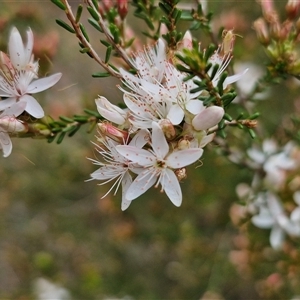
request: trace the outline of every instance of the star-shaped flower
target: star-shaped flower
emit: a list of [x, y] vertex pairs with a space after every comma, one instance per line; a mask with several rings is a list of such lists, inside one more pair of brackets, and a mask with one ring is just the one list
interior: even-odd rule
[[19, 31], [14, 27], [11, 32], [9, 39], [9, 44], [8, 48], [9, 56], [2, 52], [0, 54], [0, 96], [7, 99], [0, 101], [0, 111], [12, 106], [16, 102], [21, 101], [26, 103], [25, 111], [26, 111], [35, 118], [41, 118], [44, 116], [44, 112], [41, 106], [31, 94], [37, 93], [45, 90], [51, 87], [58, 82], [62, 75], [60, 72], [44, 78], [33, 80], [38, 77], [38, 62], [34, 60], [32, 53], [33, 45], [33, 34], [30, 28], [27, 32], [27, 43], [24, 45]]
[[173, 170], [175, 170], [191, 164], [198, 160], [202, 155], [204, 149], [197, 148], [193, 148], [182, 150], [175, 150], [173, 151], [170, 149], [162, 130], [157, 123], [153, 122], [152, 125], [152, 137], [151, 142], [152, 146], [152, 150], [147, 150], [132, 146], [122, 145], [116, 146], [116, 150], [128, 160], [144, 168], [144, 170], [139, 173], [126, 192], [126, 198], [130, 201], [135, 199], [148, 190], [154, 183], [156, 188], [161, 183], [161, 191], [165, 191], [167, 195], [175, 206], [180, 206], [182, 202], [182, 194], [179, 182]]

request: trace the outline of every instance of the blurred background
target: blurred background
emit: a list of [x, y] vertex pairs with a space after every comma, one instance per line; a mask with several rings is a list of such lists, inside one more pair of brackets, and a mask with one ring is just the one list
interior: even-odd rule
[[[220, 154], [214, 145], [207, 148], [202, 158], [203, 166], [188, 168], [188, 178], [182, 183], [183, 205], [177, 209], [160, 190], [152, 189], [131, 204], [130, 208], [123, 213], [120, 208], [122, 195], [102, 197], [110, 186], [99, 186], [96, 181], [85, 182], [96, 168], [87, 158], [95, 158], [95, 151], [91, 141], [95, 141], [95, 132], [88, 134], [85, 127], [72, 138], [65, 138], [62, 144], [48, 144], [46, 140], [26, 139], [13, 139], [13, 152], [7, 159], [1, 158], [0, 179], [0, 299], [215, 299], [291, 299], [300, 293], [299, 266], [288, 262], [290, 258], [283, 252], [273, 252], [268, 243], [269, 231], [256, 228], [249, 223], [237, 227], [234, 221], [234, 211], [232, 204], [237, 201], [235, 186], [241, 182], [251, 182], [252, 174], [245, 169], [236, 167]], [[105, 96], [114, 103], [122, 102], [122, 94], [115, 85], [119, 82], [111, 78], [99, 79], [92, 78], [91, 74], [102, 70], [86, 55], [79, 53], [77, 39], [54, 23], [57, 17], [66, 21], [63, 12], [50, 1], [0, 1], [0, 46], [2, 51], [6, 51], [9, 31], [15, 25], [24, 37], [27, 28], [31, 26], [35, 37], [35, 57], [40, 59], [40, 76], [62, 71], [63, 76], [60, 82], [48, 91], [36, 95], [46, 113], [56, 118], [60, 115], [69, 116], [82, 113], [84, 108], [95, 109], [94, 99], [99, 95]], [[208, 1], [209, 10], [214, 11], [216, 31], [220, 26], [233, 30], [241, 36], [236, 38], [235, 56], [233, 62], [237, 66], [242, 62], [256, 70], [241, 89], [248, 87], [251, 79], [264, 70], [265, 54], [256, 39], [252, 24], [260, 15], [260, 7], [254, 0], [246, 1]], [[266, 101], [258, 102], [258, 110], [264, 115], [260, 120], [266, 128], [265, 136], [269, 137], [277, 131], [283, 115], [287, 116], [295, 109], [294, 104], [300, 86], [292, 79], [268, 91]], [[95, 40], [95, 48], [101, 52], [98, 33], [87, 24], [88, 31]], [[239, 136], [229, 132], [229, 140], [237, 145]], [[275, 1], [279, 9], [286, 4], [282, 1]], [[70, 1], [75, 10], [79, 1]], [[131, 24], [136, 28], [141, 25], [134, 20]], [[202, 39], [201, 32], [196, 34], [197, 38]]]

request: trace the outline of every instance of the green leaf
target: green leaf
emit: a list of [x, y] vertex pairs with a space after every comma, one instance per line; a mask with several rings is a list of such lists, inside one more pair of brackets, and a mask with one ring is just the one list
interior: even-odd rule
[[111, 55], [112, 50], [112, 46], [108, 46], [110, 47], [107, 47], [107, 49], [105, 57], [105, 63], [108, 63], [109, 59]]
[[92, 77], [96, 78], [100, 78], [109, 77], [110, 75], [110, 73], [106, 72], [97, 72], [99, 73], [94, 73], [93, 72]]
[[89, 6], [87, 6], [87, 9], [93, 18], [97, 21], [99, 21], [100, 18], [99, 18], [98, 14], [94, 9], [93, 7]]
[[83, 6], [80, 4], [77, 9], [76, 17], [75, 21], [77, 22], [75, 23], [78, 23], [81, 17], [83, 9]]
[[64, 10], [66, 10], [66, 6], [59, 0], [51, 0], [52, 4], [53, 3], [61, 9]]
[[89, 18], [88, 21], [95, 29], [102, 33], [103, 33], [103, 31], [99, 24], [93, 19]]
[[73, 28], [63, 21], [59, 19], [56, 19], [56, 23], [60, 26], [67, 30], [68, 31], [74, 34], [75, 32], [75, 30]]
[[61, 134], [59, 135], [57, 140], [56, 143], [59, 144], [63, 141], [64, 138], [66, 133], [65, 132], [61, 132]]

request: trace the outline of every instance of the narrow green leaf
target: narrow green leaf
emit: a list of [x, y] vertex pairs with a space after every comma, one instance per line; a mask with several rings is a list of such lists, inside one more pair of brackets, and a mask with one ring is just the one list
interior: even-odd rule
[[91, 49], [86, 47], [79, 50], [81, 53], [88, 53], [90, 50]]
[[75, 32], [75, 30], [73, 28], [63, 21], [59, 19], [56, 19], [56, 23], [60, 26], [67, 30], [68, 31], [74, 34]]
[[112, 50], [112, 46], [108, 46], [110, 47], [107, 47], [107, 49], [105, 57], [105, 63], [109, 63], [107, 62], [109, 61]]
[[76, 18], [75, 20], [77, 24], [80, 20], [83, 10], [83, 7], [80, 3], [77, 9]]
[[89, 37], [87, 33], [83, 24], [81, 23], [79, 24], [80, 28], [80, 29], [86, 40], [89, 42]]
[[74, 122], [73, 119], [63, 116], [59, 116], [59, 118], [63, 121], [67, 123], [71, 123]]
[[250, 128], [249, 130], [248, 128], [248, 131], [252, 139], [255, 139], [256, 138], [256, 134], [254, 130]]
[[257, 112], [255, 113], [248, 118], [251, 120], [253, 120], [259, 117], [261, 115], [259, 114], [261, 113]]
[[64, 138], [66, 133], [65, 132], [61, 132], [61, 134], [59, 135], [57, 140], [56, 143], [59, 144], [63, 141]]
[[87, 6], [87, 9], [93, 18], [97, 21], [99, 21], [99, 17], [97, 13], [94, 9], [93, 7], [89, 6]]
[[61, 9], [64, 10], [66, 10], [66, 6], [59, 0], [51, 0], [52, 4], [53, 3]]
[[107, 47], [111, 46], [110, 43], [105, 40], [100, 40], [100, 41], [103, 45]]
[[99, 119], [103, 119], [103, 117], [96, 111], [91, 110], [87, 109], [84, 109], [84, 112], [92, 116], [94, 116]]
[[79, 124], [78, 126], [74, 126], [72, 130], [69, 132], [68, 136], [71, 137], [74, 135], [75, 135], [75, 133], [79, 130], [81, 126]]
[[103, 31], [99, 24], [93, 19], [89, 18], [88, 21], [95, 29], [102, 33], [103, 33]]
[[92, 77], [97, 78], [109, 77], [110, 75], [110, 73], [106, 72], [100, 72], [92, 74]]

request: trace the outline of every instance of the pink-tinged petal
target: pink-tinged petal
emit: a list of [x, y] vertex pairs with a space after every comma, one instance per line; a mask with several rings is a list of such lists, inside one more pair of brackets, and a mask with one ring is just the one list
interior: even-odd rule
[[27, 31], [27, 42], [24, 49], [25, 50], [24, 53], [25, 55], [24, 60], [25, 64], [26, 64], [30, 61], [32, 54], [34, 39], [33, 34], [31, 29], [29, 28]]
[[152, 122], [152, 147], [158, 159], [164, 159], [168, 152], [169, 151], [169, 147], [163, 132], [159, 125], [155, 122]]
[[193, 48], [192, 41], [192, 36], [190, 31], [188, 30], [187, 30], [183, 37], [182, 42], [182, 48], [192, 49]]
[[278, 250], [280, 250], [282, 247], [284, 241], [285, 235], [284, 231], [283, 231], [279, 225], [275, 224], [271, 231], [270, 238], [270, 243], [273, 249]]
[[198, 100], [190, 100], [186, 105], [186, 109], [191, 113], [195, 115], [199, 114], [201, 111], [205, 109], [205, 108], [202, 101]]
[[57, 83], [60, 79], [62, 75], [62, 73], [57, 73], [50, 76], [39, 79], [36, 80], [30, 83], [27, 90], [27, 93], [37, 93], [45, 90], [51, 87]]
[[201, 112], [193, 118], [192, 123], [193, 126], [195, 130], [206, 130], [216, 125], [220, 122], [224, 115], [224, 110], [222, 107], [216, 106], [210, 106]]
[[185, 166], [189, 165], [200, 159], [203, 153], [203, 149], [199, 148], [191, 148], [189, 149], [177, 151], [172, 152], [167, 158], [166, 161], [168, 166], [175, 169], [181, 168]]
[[131, 146], [125, 145], [118, 145], [117, 147], [116, 145], [116, 150], [123, 156], [127, 159], [142, 166], [149, 166], [154, 164], [156, 160], [155, 156], [150, 152], [146, 150]]
[[200, 143], [199, 146], [201, 148], [205, 147], [205, 146], [213, 140], [215, 136], [215, 133], [213, 133], [208, 135], [207, 135], [202, 138]]
[[184, 117], [184, 112], [180, 106], [176, 104], [174, 105], [172, 105], [167, 115], [167, 119], [169, 119], [173, 125], [177, 125], [181, 123]]
[[238, 74], [230, 76], [226, 78], [223, 84], [223, 88], [225, 89], [228, 85], [237, 81], [249, 70], [247, 69], [242, 72]]
[[8, 157], [11, 153], [12, 149], [12, 143], [9, 136], [6, 132], [1, 132], [0, 130], [0, 145], [3, 151], [3, 155], [4, 157]]
[[135, 199], [137, 198], [144, 193], [152, 186], [153, 186], [156, 181], [156, 176], [147, 170], [145, 170], [137, 176], [128, 189], [126, 195], [126, 199], [130, 201]]
[[163, 178], [161, 182], [162, 186], [163, 189], [173, 204], [178, 207], [181, 205], [182, 201], [182, 194], [180, 185], [176, 176], [172, 170], [168, 169], [167, 168], [164, 172]]
[[11, 106], [6, 109], [1, 113], [0, 117], [5, 116], [12, 116], [16, 117], [23, 113], [26, 107], [27, 103], [22, 101], [15, 103]]
[[127, 209], [130, 206], [131, 202], [131, 201], [126, 198], [126, 194], [132, 182], [132, 178], [128, 172], [126, 172], [122, 180], [122, 197], [121, 210], [123, 211]]
[[25, 110], [32, 116], [35, 118], [39, 119], [43, 117], [44, 117], [44, 113], [43, 109], [36, 99], [29, 95], [25, 95], [21, 97], [20, 100], [25, 102], [27, 103], [26, 108]]
[[20, 34], [18, 30], [14, 27], [13, 27], [10, 34], [9, 38], [8, 49], [10, 58], [12, 63], [15, 67], [15, 68], [20, 69], [23, 65], [23, 63], [25, 59], [24, 47], [22, 39]]
[[7, 98], [9, 99], [1, 100], [0, 103], [0, 111], [2, 111], [6, 109], [16, 103], [16, 98]]

